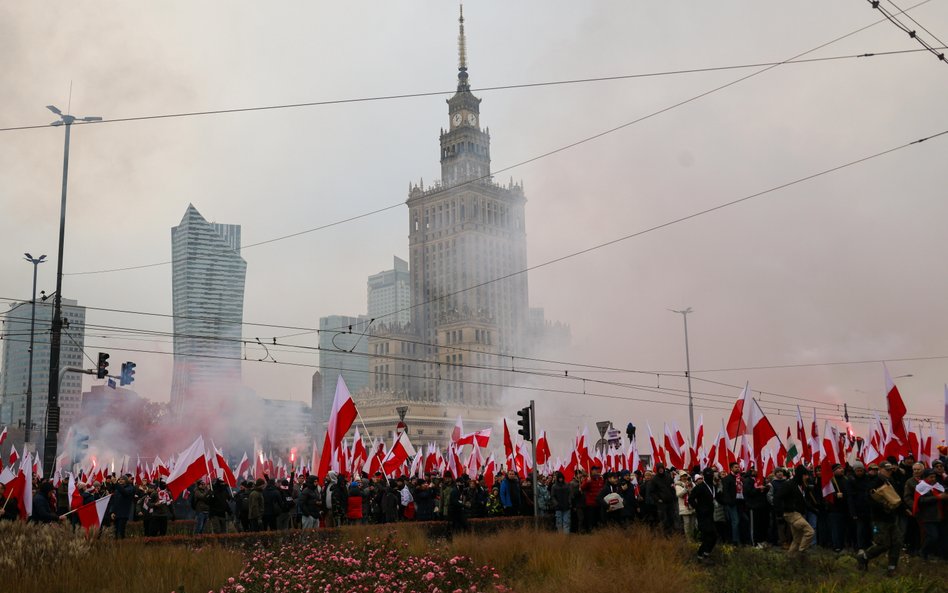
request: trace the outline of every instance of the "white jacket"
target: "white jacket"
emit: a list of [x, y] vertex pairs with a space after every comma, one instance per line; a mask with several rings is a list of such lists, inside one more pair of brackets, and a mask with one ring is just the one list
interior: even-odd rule
[[679, 515], [690, 515], [695, 513], [693, 508], [685, 505], [685, 497], [689, 492], [680, 482], [676, 482], [674, 486], [678, 500]]

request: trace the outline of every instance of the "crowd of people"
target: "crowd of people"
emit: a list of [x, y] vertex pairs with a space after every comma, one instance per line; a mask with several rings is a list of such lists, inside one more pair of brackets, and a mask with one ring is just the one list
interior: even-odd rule
[[[115, 538], [125, 538], [128, 521], [141, 521], [145, 536], [166, 535], [169, 521], [179, 518], [194, 519], [194, 534], [306, 529], [357, 524], [444, 520], [454, 529], [464, 529], [469, 518], [533, 515], [535, 507], [542, 521], [562, 533], [593, 531], [602, 526], [647, 525], [670, 534], [679, 533], [698, 546], [698, 559], [708, 559], [718, 541], [739, 546], [784, 546], [790, 555], [804, 554], [813, 544], [839, 553], [850, 551], [862, 569], [874, 558], [886, 555], [888, 571], [895, 571], [903, 551], [928, 561], [948, 559], [948, 479], [945, 455], [929, 466], [909, 458], [865, 465], [859, 462], [834, 466], [829, 484], [823, 484], [819, 473], [805, 467], [778, 468], [761, 480], [753, 467], [744, 472], [736, 462], [723, 472], [711, 468], [683, 471], [657, 464], [649, 471], [602, 472], [600, 466], [576, 471], [568, 482], [562, 472], [539, 476], [535, 492], [530, 474], [522, 477], [515, 471], [475, 479], [462, 475], [387, 478], [380, 473], [352, 478], [331, 471], [323, 484], [309, 474], [276, 481], [267, 477], [241, 482], [235, 490], [220, 479], [197, 482], [175, 501], [162, 481], [135, 485], [131, 475], [107, 477], [104, 482], [77, 485], [83, 504], [111, 495], [102, 529], [114, 529]], [[75, 521], [64, 480], [57, 489], [47, 480], [34, 484], [33, 522]], [[2, 519], [17, 519], [17, 503], [6, 498], [0, 485], [0, 500], [6, 499]]]

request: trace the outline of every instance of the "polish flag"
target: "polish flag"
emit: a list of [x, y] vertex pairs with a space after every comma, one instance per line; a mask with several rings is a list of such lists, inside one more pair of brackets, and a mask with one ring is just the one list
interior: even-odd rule
[[[914, 496], [913, 509], [913, 516], [918, 514], [919, 499], [933, 490], [936, 492], [936, 496], [944, 496], [945, 489], [943, 485], [937, 482], [933, 485], [923, 480], [916, 485]], [[938, 502], [939, 507], [942, 506], [942, 502]]]
[[726, 432], [729, 439], [736, 439], [738, 435], [743, 434], [747, 431], [745, 418], [746, 410], [745, 402], [749, 397], [749, 383], [746, 383], [744, 388], [736, 401], [728, 419], [726, 427]]
[[396, 470], [411, 457], [415, 456], [416, 452], [409, 439], [406, 431], [402, 431], [386, 456], [382, 463], [383, 471], [386, 475], [393, 475]]
[[487, 460], [484, 469], [484, 475], [485, 485], [488, 491], [491, 489], [494, 484], [494, 478], [497, 471], [497, 465], [493, 455], [493, 453]]
[[320, 481], [324, 480], [330, 469], [330, 465], [344, 437], [356, 419], [358, 411], [342, 376], [339, 374], [333, 404], [328, 423], [319, 469], [317, 473]]
[[351, 457], [352, 472], [354, 476], [360, 471], [368, 457], [368, 453], [358, 429], [357, 427], [355, 430], [350, 458]]
[[811, 461], [813, 465], [819, 465], [821, 456], [820, 453], [823, 447], [818, 430], [817, 418], [815, 408], [813, 410], [813, 418], [811, 423], [810, 436], [811, 450], [812, 456]]
[[[31, 513], [27, 511], [25, 502], [26, 481], [25, 476], [21, 473], [14, 474], [11, 467], [7, 467], [0, 474], [0, 483], [5, 485], [6, 498], [2, 501], [4, 505], [10, 498], [16, 498], [20, 517], [26, 521]], [[32, 496], [30, 496], [30, 505], [32, 501]]]
[[667, 423], [664, 423], [664, 441], [666, 452], [668, 456], [670, 464], [674, 467], [680, 469], [684, 468], [684, 460], [681, 452], [677, 437], [672, 435], [669, 430]]
[[801, 449], [799, 452], [802, 456], [800, 458], [803, 463], [809, 462], [812, 458], [812, 451], [810, 439], [807, 433], [805, 425], [799, 405], [797, 405], [797, 415], [796, 426], [797, 440], [800, 444]]
[[832, 483], [833, 475], [832, 467], [836, 462], [836, 452], [830, 436], [831, 433], [828, 427], [828, 423], [824, 424], [823, 438], [821, 442], [820, 459], [820, 469], [822, 492], [824, 499], [831, 501], [835, 499], [835, 490]]
[[247, 456], [246, 452], [244, 452], [242, 458], [239, 463], [237, 469], [236, 473], [236, 477], [241, 477], [245, 475], [249, 470], [250, 462]]
[[752, 434], [755, 459], [759, 459], [763, 450], [772, 439], [780, 440], [774, 428], [760, 407], [757, 401], [751, 398], [748, 406], [749, 410], [747, 428], [748, 426], [748, 433]]
[[[237, 480], [235, 475], [232, 471], [223, 455], [222, 450], [216, 448], [212, 440], [212, 447], [214, 447], [216, 462], [217, 466], [221, 471], [224, 480], [231, 488], [235, 488], [237, 484]], [[246, 453], [243, 457], [246, 458]]]
[[181, 493], [201, 478], [209, 474], [204, 452], [205, 448], [202, 436], [198, 436], [191, 446], [179, 455], [173, 471], [169, 475], [166, 481], [167, 487], [172, 499], [176, 499]]
[[459, 444], [459, 442], [462, 438], [463, 432], [463, 427], [462, 418], [460, 414], [459, 414], [451, 436], [451, 442], [454, 443]]
[[382, 462], [385, 456], [384, 443], [378, 442], [373, 447], [373, 453], [368, 458], [363, 466], [362, 471], [371, 477], [382, 468]]
[[471, 433], [461, 436], [456, 443], [458, 446], [465, 445], [476, 445], [481, 448], [487, 448], [492, 431], [491, 427]]
[[24, 483], [22, 491], [22, 496], [19, 502], [19, 507], [21, 511], [21, 515], [25, 520], [27, 516], [32, 516], [33, 504], [33, 476], [31, 455], [27, 452], [25, 458], [20, 462], [19, 475], [23, 477]]
[[3, 429], [0, 433], [0, 446], [3, 446], [2, 445], [6, 439], [8, 434], [7, 428], [5, 425]]
[[750, 469], [751, 457], [751, 448], [748, 442], [746, 434], [742, 434], [740, 440], [739, 461], [744, 472]]
[[649, 435], [649, 439], [651, 448], [652, 463], [653, 467], [658, 463], [664, 463], [664, 458], [661, 454], [660, 449], [657, 444], [655, 440], [652, 432], [650, 427], [650, 423], [647, 422], [647, 427]]
[[69, 510], [72, 511], [83, 505], [83, 499], [75, 481], [75, 476], [70, 472], [67, 493], [69, 502]]
[[890, 417], [892, 435], [903, 445], [908, 443], [908, 437], [904, 423], [904, 418], [907, 412], [907, 410], [897, 387], [894, 383], [885, 365], [884, 366], [886, 384], [888, 412]]
[[15, 445], [11, 445], [11, 450], [9, 458], [9, 466], [13, 467], [19, 458]]
[[419, 478], [424, 478], [423, 455], [419, 453], [413, 457], [411, 467], [408, 473], [409, 477], [413, 476]]
[[87, 532], [91, 529], [96, 528], [101, 528], [102, 523], [107, 511], [109, 501], [112, 495], [110, 494], [102, 498], [81, 506], [77, 509], [76, 513], [82, 526]]

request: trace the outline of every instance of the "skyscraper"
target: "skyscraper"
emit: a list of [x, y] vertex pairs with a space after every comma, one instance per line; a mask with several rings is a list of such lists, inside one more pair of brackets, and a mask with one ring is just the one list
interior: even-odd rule
[[409, 264], [395, 255], [393, 269], [383, 271], [368, 277], [367, 286], [368, 317], [383, 325], [407, 325], [410, 321], [410, 281]]
[[234, 395], [241, 385], [241, 335], [246, 264], [240, 253], [240, 226], [214, 223], [206, 221], [190, 203], [179, 225], [172, 228], [174, 341], [174, 364], [171, 399], [172, 412], [180, 414], [195, 410], [210, 410]]
[[[472, 385], [471, 371], [454, 363], [497, 362], [488, 358], [489, 353], [521, 353], [528, 315], [527, 275], [518, 273], [526, 268], [525, 198], [521, 184], [499, 185], [493, 181], [490, 170], [490, 130], [481, 127], [480, 99], [471, 94], [466, 54], [463, 12], [459, 21], [457, 93], [448, 100], [448, 128], [440, 131], [441, 182], [430, 187], [412, 186], [408, 197], [412, 327], [426, 345], [423, 354], [429, 362], [424, 367], [420, 396], [422, 400], [491, 405], [497, 394], [483, 386]], [[440, 363], [444, 363], [452, 381], [444, 381]]]
[[[15, 426], [26, 419], [26, 396], [29, 373], [29, 360], [31, 309], [30, 300], [12, 304], [6, 315], [4, 329], [2, 374], [0, 378], [0, 424]], [[44, 427], [49, 383], [49, 348], [53, 304], [37, 300], [34, 344], [31, 422], [34, 426], [31, 440], [36, 443]], [[87, 365], [83, 353], [85, 318], [85, 308], [77, 305], [77, 301], [63, 298], [62, 302], [64, 323], [60, 357], [60, 368], [93, 366], [92, 362]], [[63, 378], [60, 391], [61, 423], [64, 430], [78, 417], [81, 405], [82, 375], [67, 372]]]
[[368, 335], [364, 335], [369, 328], [369, 319], [365, 316], [333, 315], [319, 318], [319, 357], [321, 389], [319, 391], [321, 402], [313, 402], [312, 414], [316, 425], [320, 426], [328, 420], [332, 407], [338, 376], [342, 376], [351, 393], [355, 394], [366, 386], [369, 380]]

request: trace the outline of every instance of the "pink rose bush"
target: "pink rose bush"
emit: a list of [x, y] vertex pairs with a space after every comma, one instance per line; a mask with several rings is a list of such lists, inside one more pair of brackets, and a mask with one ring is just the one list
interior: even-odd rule
[[248, 562], [238, 577], [231, 577], [218, 593], [490, 593], [510, 590], [501, 584], [496, 570], [489, 566], [475, 566], [469, 557], [457, 556], [447, 559], [436, 555], [414, 556], [400, 552], [392, 541], [367, 540], [361, 543], [303, 542], [295, 543], [285, 542], [274, 550], [258, 545], [248, 552]]

